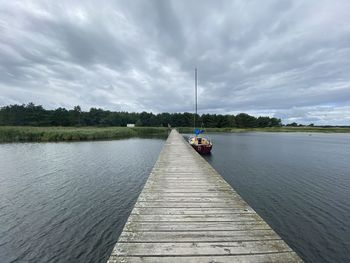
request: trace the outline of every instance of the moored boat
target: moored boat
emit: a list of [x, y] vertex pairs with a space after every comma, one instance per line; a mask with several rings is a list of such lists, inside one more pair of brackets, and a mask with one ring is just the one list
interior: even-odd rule
[[188, 141], [189, 143], [198, 153], [203, 154], [208, 154], [212, 151], [213, 143], [207, 138], [200, 136], [204, 131], [196, 128], [197, 105], [197, 69], [195, 69], [195, 107], [194, 124], [194, 128], [195, 136], [190, 137]]
[[190, 146], [191, 145], [198, 153], [203, 154], [208, 154], [211, 152], [212, 146], [212, 142], [208, 139], [204, 137], [198, 136], [194, 136], [189, 139]]

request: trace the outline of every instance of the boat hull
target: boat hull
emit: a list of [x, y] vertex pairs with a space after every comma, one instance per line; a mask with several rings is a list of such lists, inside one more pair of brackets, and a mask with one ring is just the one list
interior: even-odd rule
[[198, 153], [203, 154], [207, 154], [211, 153], [212, 145], [192, 145], [194, 144], [191, 145]]

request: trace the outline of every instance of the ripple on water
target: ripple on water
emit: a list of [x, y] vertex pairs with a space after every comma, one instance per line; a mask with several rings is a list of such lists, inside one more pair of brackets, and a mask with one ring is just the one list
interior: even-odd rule
[[350, 134], [314, 134], [310, 137], [306, 134], [292, 134], [246, 133], [244, 134], [219, 134], [211, 136], [215, 144], [212, 155], [206, 158], [242, 196], [307, 262], [350, 262], [350, 181], [349, 177], [350, 165], [348, 161], [350, 157]]
[[119, 235], [131, 209], [157, 158], [164, 141], [159, 139], [128, 139], [130, 140], [66, 143], [38, 143], [8, 144], [0, 145], [0, 183], [0, 253], [1, 263], [17, 262], [106, 262], [111, 250]]

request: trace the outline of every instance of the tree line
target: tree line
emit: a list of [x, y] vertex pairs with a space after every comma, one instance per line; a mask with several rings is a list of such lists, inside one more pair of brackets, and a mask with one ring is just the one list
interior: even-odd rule
[[[5, 106], [0, 108], [0, 125], [29, 126], [125, 126], [128, 124], [134, 124], [137, 126], [149, 126], [154, 127], [161, 126], [165, 127], [169, 124], [173, 127], [193, 127], [194, 114], [186, 112], [182, 113], [163, 113], [155, 114], [148, 112], [143, 112], [139, 113], [133, 112], [117, 112], [96, 108], [92, 108], [88, 111], [82, 111], [80, 106], [76, 106], [72, 109], [68, 110], [61, 107], [54, 110], [46, 110], [40, 105], [30, 104], [14, 105]], [[246, 128], [269, 127], [277, 127], [282, 126], [281, 119], [263, 116], [257, 117], [252, 116], [245, 113], [241, 113], [236, 115], [208, 114], [196, 115], [196, 126], [201, 126], [209, 128], [222, 128], [229, 127]]]

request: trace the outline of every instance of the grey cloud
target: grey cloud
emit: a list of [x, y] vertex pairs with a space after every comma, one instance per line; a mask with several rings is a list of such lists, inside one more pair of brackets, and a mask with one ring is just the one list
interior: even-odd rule
[[226, 113], [246, 112], [257, 115], [269, 115], [283, 118], [284, 122], [292, 121], [349, 125], [350, 81], [349, 73], [350, 46], [350, 2], [343, 0], [333, 3], [326, 1], [242, 1], [173, 1], [154, 0], [150, 1], [67, 1], [51, 2], [37, 0], [25, 2], [3, 1], [0, 6], [0, 104], [35, 102], [50, 108], [59, 106], [70, 107], [79, 104], [85, 109], [92, 107], [100, 107], [112, 110], [146, 111], [193, 111], [193, 68], [199, 67], [199, 112]]

